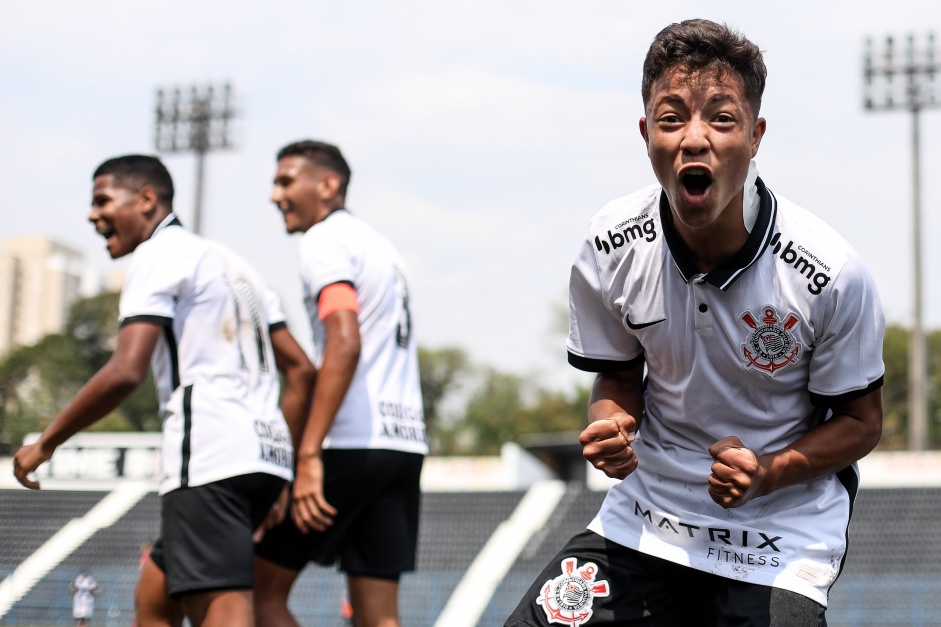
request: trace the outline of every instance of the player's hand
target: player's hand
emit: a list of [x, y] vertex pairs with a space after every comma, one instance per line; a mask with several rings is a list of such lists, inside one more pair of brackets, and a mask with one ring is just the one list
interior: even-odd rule
[[40, 489], [40, 485], [38, 481], [29, 478], [29, 475], [35, 471], [41, 464], [47, 461], [51, 458], [54, 451], [47, 451], [41, 446], [40, 441], [36, 443], [24, 446], [16, 453], [13, 460], [14, 474], [15, 478], [24, 486], [30, 489]]
[[332, 524], [336, 509], [325, 500], [323, 492], [323, 464], [321, 456], [311, 456], [299, 457], [297, 466], [292, 494], [292, 516], [296, 525], [303, 533], [307, 533], [311, 530], [322, 531]]
[[739, 438], [732, 436], [723, 439], [713, 444], [708, 450], [714, 460], [708, 480], [709, 484], [708, 492], [713, 500], [726, 509], [738, 507], [758, 496], [765, 477], [764, 468], [760, 465], [755, 453], [744, 445]]
[[583, 456], [596, 468], [603, 471], [607, 476], [617, 479], [623, 479], [633, 472], [639, 464], [632, 447], [637, 421], [631, 416], [623, 412], [618, 412], [607, 418], [594, 421], [580, 434], [579, 441], [583, 448]]
[[289, 505], [290, 489], [290, 484], [286, 484], [282, 490], [278, 498], [272, 506], [265, 518], [253, 534], [253, 541], [257, 543], [261, 542], [267, 530], [279, 525], [286, 517]]

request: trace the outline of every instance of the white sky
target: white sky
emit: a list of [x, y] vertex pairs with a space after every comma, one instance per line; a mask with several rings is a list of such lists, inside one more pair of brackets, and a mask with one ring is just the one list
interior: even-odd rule
[[[769, 78], [762, 113], [769, 125], [757, 160], [762, 177], [774, 191], [814, 211], [848, 237], [871, 266], [882, 294], [889, 322], [909, 323], [912, 317], [910, 116], [904, 112], [869, 114], [861, 107], [863, 39], [941, 30], [941, 3], [912, 0], [874, 3], [851, 0], [767, 2], [729, 0], [656, 2], [471, 0], [375, 2], [171, 0], [156, 2], [0, 1], [0, 238], [44, 234], [82, 251], [103, 272], [114, 266], [86, 218], [93, 170], [104, 158], [135, 152], [152, 153], [156, 87], [232, 81], [240, 115], [236, 151], [207, 157], [203, 233], [231, 245], [253, 261], [285, 300], [292, 327], [309, 347], [295, 264], [297, 242], [284, 234], [280, 217], [268, 200], [278, 147], [300, 138], [317, 138], [339, 144], [354, 170], [347, 206], [392, 238], [411, 265], [417, 333], [425, 346], [463, 345], [481, 363], [567, 385], [577, 377], [565, 363], [564, 337], [555, 330], [557, 309], [565, 306], [568, 268], [591, 215], [609, 200], [654, 181], [637, 128], [641, 63], [651, 39], [666, 24], [697, 16], [727, 22], [766, 50]], [[934, 184], [941, 165], [941, 109], [922, 115], [923, 226], [926, 324], [941, 327], [941, 247], [941, 198]], [[185, 154], [164, 156], [177, 184], [176, 208], [185, 223], [192, 213], [195, 157]]]

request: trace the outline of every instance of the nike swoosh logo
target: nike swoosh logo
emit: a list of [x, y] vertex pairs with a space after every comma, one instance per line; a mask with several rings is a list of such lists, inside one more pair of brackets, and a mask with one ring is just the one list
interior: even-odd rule
[[664, 319], [641, 323], [632, 323], [630, 319], [630, 314], [628, 313], [625, 319], [625, 321], [629, 329], [634, 330], [640, 330], [665, 321], [665, 317]]

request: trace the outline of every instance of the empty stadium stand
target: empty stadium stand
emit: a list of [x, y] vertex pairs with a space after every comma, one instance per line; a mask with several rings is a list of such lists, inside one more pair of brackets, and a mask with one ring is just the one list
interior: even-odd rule
[[[941, 488], [881, 488], [861, 490], [850, 529], [851, 549], [843, 573], [832, 590], [828, 619], [831, 627], [866, 625], [885, 627], [941, 625]], [[103, 587], [92, 625], [131, 625], [133, 596], [141, 544], [157, 535], [159, 498], [152, 491], [127, 511], [116, 523], [98, 531], [50, 570], [0, 617], [0, 625], [73, 625], [68, 584], [83, 566], [88, 568]], [[526, 493], [522, 489], [490, 492], [432, 492], [424, 495], [418, 571], [403, 578], [401, 603], [402, 625], [414, 627], [434, 626], [444, 607], [472, 563], [498, 527], [512, 515]], [[31, 491], [0, 489], [0, 577], [6, 578], [71, 519], [84, 516], [107, 495], [104, 491]], [[568, 537], [588, 524], [604, 495], [579, 483], [569, 483], [549, 520], [527, 542], [522, 552], [498, 584], [477, 624], [482, 627], [500, 626], [543, 565], [553, 556]], [[304, 625], [345, 625], [340, 616], [343, 577], [334, 570], [310, 567], [303, 573], [290, 603]]]

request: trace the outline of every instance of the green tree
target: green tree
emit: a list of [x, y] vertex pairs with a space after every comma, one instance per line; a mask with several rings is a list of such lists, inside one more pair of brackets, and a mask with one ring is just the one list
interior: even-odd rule
[[418, 353], [421, 385], [423, 400], [423, 412], [432, 453], [438, 453], [438, 427], [442, 420], [442, 406], [467, 378], [470, 370], [469, 358], [463, 349], [452, 347], [433, 349], [419, 346]]
[[480, 455], [497, 454], [504, 442], [520, 440], [524, 434], [581, 431], [586, 424], [588, 388], [576, 388], [571, 395], [541, 388], [532, 379], [486, 367], [481, 370], [480, 383], [468, 400], [464, 414], [457, 422], [440, 430], [441, 452], [445, 454]]
[[[909, 379], [910, 330], [897, 325], [889, 325], [886, 329], [883, 354], [886, 369], [883, 390], [884, 419], [883, 434], [879, 447], [883, 450], [905, 450], [908, 441], [909, 399]], [[938, 392], [941, 388], [941, 330], [935, 330], [926, 334], [928, 371], [929, 423], [929, 446], [934, 449], [941, 448], [941, 403]]]
[[[27, 433], [44, 429], [85, 383], [111, 357], [118, 329], [118, 294], [105, 294], [79, 301], [72, 306], [63, 334], [49, 334], [34, 345], [15, 348], [0, 361], [0, 443], [7, 449], [19, 446]], [[153, 380], [148, 380], [118, 409], [91, 427], [93, 431], [160, 430]]]
[[884, 411], [883, 432], [879, 448], [885, 450], [901, 450], [906, 447], [908, 434], [908, 380], [909, 330], [891, 324], [886, 329], [883, 351], [883, 358], [885, 365], [885, 373], [883, 389], [883, 407]]

